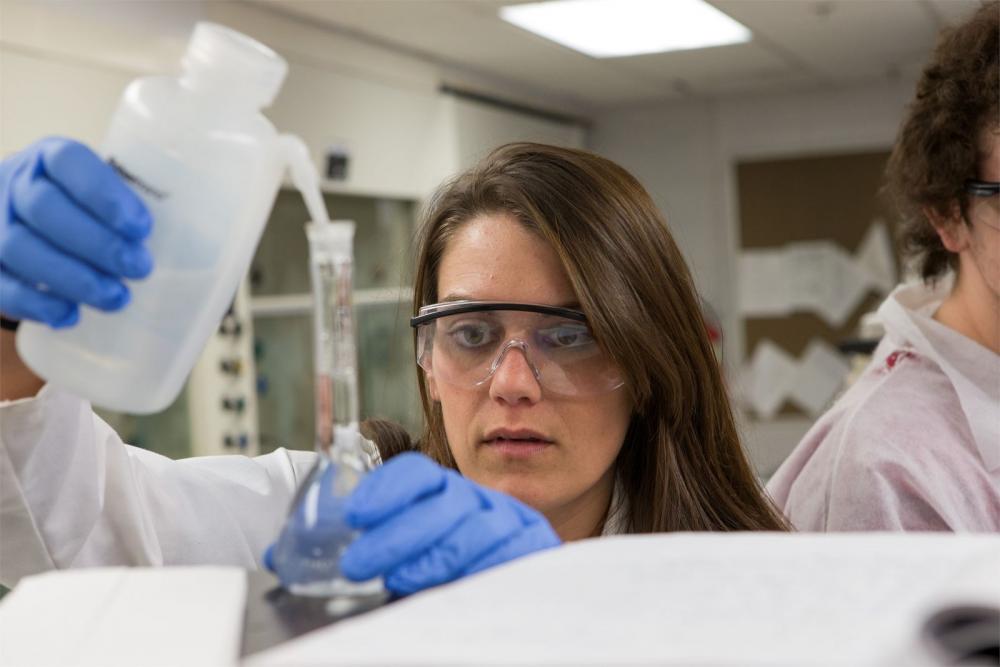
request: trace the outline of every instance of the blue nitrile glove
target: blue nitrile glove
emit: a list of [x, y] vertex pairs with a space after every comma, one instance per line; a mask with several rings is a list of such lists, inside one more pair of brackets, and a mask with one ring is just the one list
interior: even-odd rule
[[36, 320], [57, 328], [74, 325], [79, 319], [79, 303], [110, 311], [121, 309], [129, 300], [129, 291], [120, 279], [146, 277], [152, 268], [152, 257], [141, 242], [151, 231], [152, 220], [144, 204], [109, 165], [81, 143], [63, 138], [46, 138], [0, 162], [0, 312], [8, 318]]
[[[379, 576], [384, 577], [386, 587], [395, 594], [406, 595], [462, 577], [537, 551], [560, 545], [560, 540], [546, 520], [540, 513], [510, 496], [481, 486], [419, 454], [404, 452], [367, 475], [349, 497], [345, 509], [347, 522], [363, 534], [347, 548], [340, 562], [341, 572], [352, 580], [363, 581]], [[273, 569], [270, 546], [264, 557], [265, 566]]]
[[406, 595], [468, 575], [536, 551], [559, 545], [561, 541], [541, 514], [508, 495], [482, 487], [454, 471], [443, 468], [424, 455], [405, 452], [371, 472], [351, 495], [345, 508], [347, 523], [364, 532], [348, 547], [341, 560], [341, 569], [348, 578], [361, 581], [382, 575], [390, 592]]

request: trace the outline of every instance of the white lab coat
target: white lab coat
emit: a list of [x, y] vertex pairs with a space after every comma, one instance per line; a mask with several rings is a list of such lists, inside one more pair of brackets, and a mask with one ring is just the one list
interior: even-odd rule
[[950, 288], [946, 282], [933, 289], [911, 284], [894, 290], [878, 311], [887, 333], [862, 376], [813, 427], [770, 480], [768, 490], [796, 528], [803, 531], [930, 530], [1000, 532], [1000, 356], [931, 318]]
[[126, 444], [81, 398], [48, 385], [34, 398], [0, 403], [0, 583], [11, 586], [24, 576], [55, 568], [104, 565], [224, 564], [258, 568], [263, 550], [278, 534], [295, 489], [315, 461], [315, 453], [282, 449], [256, 458], [237, 456], [203, 457], [177, 461]]

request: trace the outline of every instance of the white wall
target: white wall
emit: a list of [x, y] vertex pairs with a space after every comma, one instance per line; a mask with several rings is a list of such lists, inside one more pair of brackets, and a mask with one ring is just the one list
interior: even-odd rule
[[[301, 135], [319, 166], [326, 148], [335, 145], [348, 149], [351, 157], [348, 182], [327, 184], [328, 189], [352, 193], [421, 199], [439, 182], [497, 143], [527, 138], [582, 146], [582, 129], [456, 100], [438, 91], [449, 72], [439, 65], [373, 45], [353, 37], [285, 17], [246, 2], [153, 1], [141, 2], [35, 0], [31, 2], [2, 2], [0, 14], [0, 155], [5, 155], [47, 134], [64, 134], [98, 146], [122, 89], [132, 78], [146, 73], [175, 73], [190, 32], [198, 20], [217, 21], [256, 38], [274, 48], [289, 61], [289, 73], [281, 94], [267, 114], [280, 130]], [[560, 110], [558, 101], [541, 96], [527, 100], [522, 93], [517, 101]], [[464, 73], [463, 83], [491, 93], [491, 81], [476, 82]]]
[[473, 164], [498, 145], [511, 141], [514, 136], [519, 140], [579, 147], [584, 146], [584, 132], [582, 126], [560, 124], [548, 120], [516, 114], [501, 109], [462, 99], [453, 99], [454, 122], [458, 139], [457, 156], [459, 164]]
[[[727, 98], [711, 101], [692, 101], [615, 110], [597, 116], [590, 135], [590, 147], [623, 165], [640, 179], [663, 212], [690, 266], [702, 295], [720, 312], [725, 332], [725, 359], [731, 371], [744, 355], [743, 325], [738, 313], [735, 269], [739, 244], [738, 196], [734, 166], [741, 160], [890, 148], [914, 87], [914, 80], [899, 81], [821, 92]], [[778, 421], [748, 424], [744, 434], [759, 470], [768, 476], [812, 424], [808, 419], [786, 419]]]

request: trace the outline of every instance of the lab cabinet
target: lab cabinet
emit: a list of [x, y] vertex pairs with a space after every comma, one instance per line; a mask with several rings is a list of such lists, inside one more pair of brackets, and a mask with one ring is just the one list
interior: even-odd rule
[[[362, 418], [377, 417], [396, 421], [416, 436], [421, 426], [409, 320], [411, 309], [412, 244], [416, 206], [413, 201], [326, 193], [324, 197], [331, 218], [355, 221], [354, 301], [359, 365], [360, 409]], [[280, 446], [311, 450], [314, 436], [312, 304], [310, 294], [308, 251], [303, 226], [308, 217], [302, 198], [293, 190], [281, 190], [251, 266], [250, 280], [261, 454]]]

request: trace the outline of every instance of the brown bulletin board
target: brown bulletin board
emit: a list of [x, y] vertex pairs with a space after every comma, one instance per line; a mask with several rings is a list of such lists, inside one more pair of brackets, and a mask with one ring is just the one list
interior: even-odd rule
[[[832, 240], [853, 255], [872, 222], [880, 217], [889, 226], [890, 234], [895, 238], [894, 211], [880, 192], [885, 164], [890, 154], [886, 151], [871, 152], [737, 163], [741, 248], [746, 249], [778, 248], [795, 241]], [[759, 341], [768, 339], [796, 358], [800, 357], [808, 343], [815, 338], [822, 338], [834, 345], [855, 335], [860, 317], [876, 308], [883, 297], [870, 291], [842, 327], [832, 328], [815, 313], [803, 312], [780, 317], [745, 317], [744, 322], [747, 360], [751, 357]], [[803, 414], [787, 401], [779, 414], [788, 415]]]

